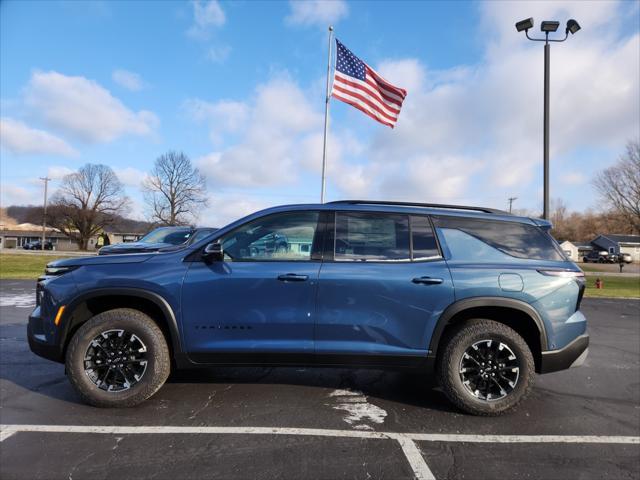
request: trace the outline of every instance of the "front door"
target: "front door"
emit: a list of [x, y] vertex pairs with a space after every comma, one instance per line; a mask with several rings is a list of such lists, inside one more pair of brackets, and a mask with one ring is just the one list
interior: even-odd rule
[[409, 362], [426, 356], [433, 329], [443, 310], [454, 301], [454, 290], [449, 270], [440, 252], [428, 217], [389, 213], [367, 212], [336, 212], [334, 259], [322, 265], [319, 281], [316, 335], [316, 350], [319, 362], [333, 363], [342, 360], [351, 362], [375, 364], [385, 361], [384, 357], [396, 356], [407, 358]]
[[224, 261], [204, 262], [195, 260], [189, 269], [183, 284], [182, 303], [183, 333], [187, 350], [192, 360], [201, 363], [255, 363], [272, 359], [276, 363], [286, 362], [288, 357], [293, 361], [295, 355], [314, 353], [314, 308], [320, 262], [314, 253], [320, 246], [321, 233], [318, 228], [319, 212], [296, 211], [269, 215], [251, 221], [220, 238], [224, 252]]

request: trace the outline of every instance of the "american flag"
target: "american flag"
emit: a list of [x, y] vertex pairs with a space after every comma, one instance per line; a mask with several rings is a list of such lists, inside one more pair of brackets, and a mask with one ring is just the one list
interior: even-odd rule
[[393, 128], [398, 118], [403, 101], [407, 94], [406, 90], [393, 85], [383, 78], [364, 62], [357, 57], [336, 38], [337, 50], [336, 65], [332, 93], [333, 97], [353, 106], [380, 123]]

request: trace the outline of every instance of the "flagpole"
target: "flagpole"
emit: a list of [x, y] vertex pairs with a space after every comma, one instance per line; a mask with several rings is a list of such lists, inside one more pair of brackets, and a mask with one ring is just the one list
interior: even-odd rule
[[326, 87], [325, 110], [324, 136], [323, 143], [322, 170], [322, 181], [320, 202], [324, 204], [326, 177], [326, 165], [327, 143], [329, 116], [330, 92], [331, 61], [332, 40], [333, 34], [333, 26], [329, 26], [328, 56]]

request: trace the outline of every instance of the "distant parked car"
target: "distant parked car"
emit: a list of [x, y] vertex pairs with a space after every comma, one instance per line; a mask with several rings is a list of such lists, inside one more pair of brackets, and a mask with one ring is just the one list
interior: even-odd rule
[[216, 230], [207, 228], [197, 229], [189, 227], [160, 227], [150, 232], [146, 235], [136, 242], [132, 242], [109, 245], [101, 248], [98, 253], [100, 255], [105, 255], [131, 253], [148, 253], [171, 247], [187, 245], [192, 237], [198, 237], [202, 238]]
[[[23, 249], [28, 250], [42, 250], [42, 243], [39, 239], [38, 241], [29, 242], [23, 245]], [[53, 250], [53, 245], [51, 241], [46, 241], [44, 245], [44, 250]]]
[[614, 255], [610, 255], [607, 251], [603, 250], [601, 251], [593, 250], [583, 257], [583, 263], [613, 263], [616, 261], [613, 259]]
[[621, 253], [618, 261], [621, 263], [625, 263], [629, 264], [632, 263], [632, 258], [631, 254], [627, 253]]

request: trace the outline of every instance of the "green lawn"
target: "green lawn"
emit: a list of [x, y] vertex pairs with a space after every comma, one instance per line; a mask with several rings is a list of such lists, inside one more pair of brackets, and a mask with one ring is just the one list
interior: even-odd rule
[[[585, 297], [631, 297], [640, 298], [640, 276], [608, 276], [605, 274], [601, 275], [592, 275], [586, 276], [587, 286]], [[600, 278], [603, 282], [605, 288], [599, 289], [595, 288], [596, 278]]]
[[579, 264], [579, 266], [583, 271], [588, 272], [601, 272], [602, 270], [601, 268], [597, 268], [601, 265], [599, 264], [594, 264], [583, 263]]
[[2, 254], [0, 257], [0, 279], [34, 279], [43, 274], [46, 264], [59, 258], [69, 258], [62, 255], [60, 257], [49, 255], [27, 254]]

